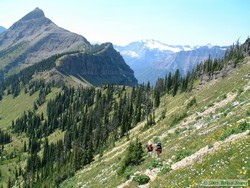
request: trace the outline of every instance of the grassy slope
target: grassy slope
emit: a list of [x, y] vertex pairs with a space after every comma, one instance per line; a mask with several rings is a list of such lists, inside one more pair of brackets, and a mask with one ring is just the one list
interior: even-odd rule
[[0, 123], [0, 128], [3, 129], [8, 129], [11, 125], [12, 120], [15, 120], [18, 116], [22, 115], [25, 110], [32, 109], [33, 107], [34, 102], [37, 98], [39, 93], [37, 92], [31, 96], [27, 93], [28, 94], [24, 94], [23, 91], [20, 95], [15, 98], [14, 99], [12, 95], [4, 96], [3, 100], [0, 101], [0, 118], [1, 116]]
[[[187, 156], [195, 153], [200, 149], [208, 146], [212, 147], [216, 142], [225, 140], [229, 135], [231, 129], [238, 130], [238, 126], [241, 124], [239, 120], [247, 121], [249, 130], [250, 98], [249, 77], [245, 76], [250, 72], [250, 60], [248, 59], [246, 63], [232, 72], [229, 76], [223, 79], [214, 80], [208, 83], [200, 89], [195, 91], [191, 94], [184, 93], [175, 97], [167, 96], [162, 97], [162, 102], [160, 107], [156, 112], [156, 125], [146, 131], [142, 129], [145, 122], [141, 123], [131, 131], [130, 138], [139, 137], [143, 144], [146, 144], [148, 140], [156, 141], [161, 139], [163, 146], [163, 152], [160, 160], [165, 164], [169, 163], [172, 164], [176, 162], [176, 154], [181, 152], [183, 147], [187, 152]], [[225, 179], [229, 178], [248, 179], [250, 170], [248, 154], [250, 149], [249, 144], [249, 135], [244, 139], [235, 141], [229, 145], [225, 144], [214, 154], [205, 154], [202, 164], [194, 161], [192, 167], [183, 168], [169, 172], [163, 172], [159, 173], [155, 181], [150, 184], [150, 187], [159, 187], [159, 183], [163, 187], [185, 187], [199, 184], [203, 179], [210, 178], [215, 178]], [[119, 164], [124, 155], [124, 151], [128, 144], [127, 138], [123, 138], [117, 142], [112, 150], [105, 151], [102, 157], [96, 156], [96, 161], [78, 172], [75, 176], [65, 181], [60, 187], [115, 187], [127, 180], [123, 177], [117, 176], [115, 171], [119, 168]], [[131, 174], [136, 171], [144, 172], [155, 159], [145, 157], [145, 161], [141, 165], [133, 167], [129, 170]], [[188, 109], [185, 107], [192, 97], [197, 99], [197, 104]], [[180, 121], [173, 123], [173, 120], [177, 117], [182, 117]], [[166, 113], [166, 117], [162, 120], [159, 118], [162, 113]], [[187, 117], [181, 116], [187, 112]]]
[[1, 60], [0, 68], [2, 68], [12, 61], [16, 59], [22, 52], [23, 54], [23, 52], [28, 44], [24, 42], [19, 44], [14, 47], [10, 48], [10, 49], [5, 51], [5, 53], [1, 56], [0, 60]]
[[[0, 161], [0, 169], [1, 173], [0, 180], [0, 184], [7, 188], [7, 182], [9, 178], [15, 178], [15, 168], [19, 169], [19, 166], [24, 167], [26, 163], [27, 153], [22, 153], [23, 146], [25, 140], [28, 145], [28, 141], [24, 134], [19, 135], [11, 133], [13, 141], [10, 143], [5, 145], [5, 151], [3, 155], [3, 162]], [[0, 128], [10, 133], [11, 122], [17, 118], [22, 115], [25, 110], [32, 110], [34, 101], [38, 98], [39, 91], [30, 96], [27, 92], [25, 95], [23, 91], [18, 97], [14, 98], [10, 95], [6, 96], [5, 95], [2, 101], [0, 101], [0, 117], [1, 115], [0, 124]], [[52, 92], [47, 95], [46, 100], [49, 100], [55, 97], [58, 92], [61, 90], [57, 88], [52, 88]], [[63, 133], [58, 131], [54, 134], [50, 136], [52, 142], [57, 140], [57, 139], [62, 137]], [[46, 110], [47, 102], [45, 102], [39, 109], [39, 113], [43, 112], [46, 117]], [[20, 163], [18, 155], [20, 157]]]

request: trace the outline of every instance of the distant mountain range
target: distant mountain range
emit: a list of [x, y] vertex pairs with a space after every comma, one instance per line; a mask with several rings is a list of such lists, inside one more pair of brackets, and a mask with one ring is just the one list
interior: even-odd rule
[[133, 69], [135, 73], [135, 77], [137, 78], [139, 83], [145, 83], [149, 81], [154, 84], [158, 77], [164, 77], [169, 72], [174, 72], [177, 68], [184, 74], [188, 71], [192, 69], [196, 64], [200, 63], [209, 57], [214, 58], [219, 58], [223, 57], [225, 52], [227, 48], [226, 46], [213, 46], [209, 44], [202, 46], [194, 46], [184, 45], [186, 46], [178, 45], [171, 45], [165, 44], [156, 40], [143, 40], [131, 43], [125, 46], [115, 46], [115, 49], [119, 51], [124, 58], [126, 63]]
[[0, 33], [4, 32], [5, 30], [6, 32], [6, 28], [5, 28], [1, 26], [0, 27]]
[[58, 54], [67, 53], [64, 56], [57, 60], [57, 65], [56, 70], [57, 74], [69, 75], [73, 75], [94, 85], [100, 85], [109, 83], [113, 84], [132, 85], [136, 85], [137, 81], [134, 76], [133, 72], [125, 62], [122, 57], [113, 47], [112, 43], [107, 43], [99, 45], [92, 45], [82, 36], [71, 32], [59, 27], [49, 19], [45, 17], [44, 13], [41, 9], [36, 8], [11, 26], [8, 30], [0, 34], [0, 78], [6, 77], [42, 60]]

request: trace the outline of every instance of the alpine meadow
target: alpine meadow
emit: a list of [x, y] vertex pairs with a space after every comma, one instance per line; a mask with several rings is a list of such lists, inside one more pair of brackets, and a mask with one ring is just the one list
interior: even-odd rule
[[85, 37], [62, 28], [50, 20], [40, 8], [35, 8], [8, 28], [0, 27], [0, 188], [49, 188], [60, 187], [85, 188], [116, 187], [120, 188], [205, 187], [245, 187], [250, 186], [250, 74], [250, 37], [246, 38], [242, 43], [238, 39], [234, 44], [217, 46], [200, 46], [168, 45], [152, 40], [146, 40], [125, 46], [114, 45], [110, 42], [92, 44]]

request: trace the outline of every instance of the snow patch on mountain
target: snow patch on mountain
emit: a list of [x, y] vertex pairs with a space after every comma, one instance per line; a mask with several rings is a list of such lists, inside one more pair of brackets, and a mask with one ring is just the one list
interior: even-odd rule
[[134, 58], [139, 57], [139, 54], [134, 51], [130, 50], [124, 50], [126, 51], [122, 51], [122, 55], [126, 55], [131, 57]]
[[168, 51], [175, 52], [175, 53], [180, 51], [183, 50], [180, 46], [168, 45], [163, 43], [156, 40], [150, 39], [152, 40], [141, 40], [141, 42], [145, 44], [143, 45], [149, 49], [157, 49], [161, 51]]

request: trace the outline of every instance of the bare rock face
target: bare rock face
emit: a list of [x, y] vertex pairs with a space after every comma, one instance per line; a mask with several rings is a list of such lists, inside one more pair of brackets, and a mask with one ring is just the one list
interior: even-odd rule
[[86, 80], [94, 85], [98, 86], [109, 83], [119, 85], [131, 85], [129, 86], [137, 85], [137, 81], [135, 77], [134, 78], [134, 73], [132, 69], [127, 65], [120, 54], [115, 51], [111, 43], [104, 43], [106, 44], [98, 45], [94, 46], [89, 52], [85, 53], [79, 53], [68, 55], [63, 56], [60, 60], [60, 64], [57, 69], [62, 72], [67, 72], [67, 74], [76, 75], [82, 77]]

